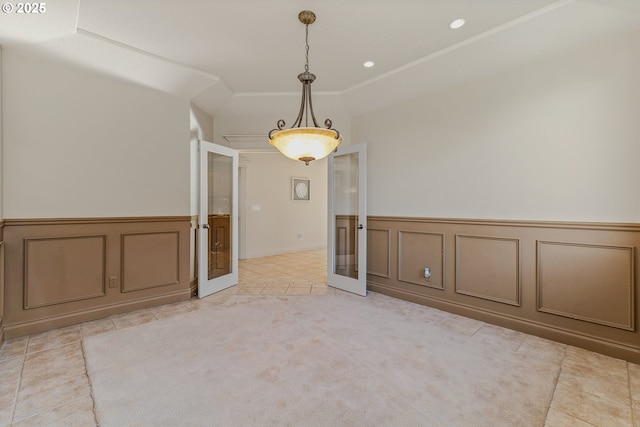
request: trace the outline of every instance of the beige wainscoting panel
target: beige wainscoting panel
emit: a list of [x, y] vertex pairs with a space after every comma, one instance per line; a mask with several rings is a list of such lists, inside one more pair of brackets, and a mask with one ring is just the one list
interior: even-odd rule
[[367, 228], [367, 274], [375, 275], [379, 277], [390, 278], [390, 229]]
[[179, 284], [180, 249], [178, 232], [153, 232], [151, 233], [134, 233], [122, 235], [122, 292], [130, 292], [162, 286]]
[[537, 241], [538, 258], [537, 273], [538, 297], [538, 310], [544, 312], [632, 331], [634, 330], [634, 275], [635, 252], [634, 247], [594, 245], [546, 241]]
[[190, 221], [190, 251], [189, 255], [190, 261], [190, 286], [193, 294], [197, 286], [198, 258], [198, 216], [191, 216]]
[[0, 347], [2, 346], [4, 339], [4, 249], [4, 243], [2, 240], [2, 223], [0, 220]]
[[458, 293], [516, 306], [520, 306], [520, 266], [519, 239], [466, 235], [456, 235], [456, 292]]
[[[184, 300], [190, 298], [189, 263], [189, 243], [190, 217], [159, 216], [152, 217], [5, 219], [2, 229], [5, 252], [4, 285], [4, 310], [3, 321], [5, 336], [11, 338], [152, 306]], [[125, 286], [129, 292], [123, 292], [123, 278]]]
[[[635, 291], [639, 278], [637, 249], [640, 245], [640, 224], [438, 218], [369, 216], [367, 224], [372, 228], [390, 230], [390, 278], [367, 274], [367, 289], [469, 317], [628, 360], [640, 364], [640, 330], [637, 326], [638, 306], [640, 302], [640, 292]], [[435, 289], [405, 281], [405, 267], [398, 264], [418, 261], [405, 261], [408, 242], [406, 232], [444, 235], [445, 253], [444, 289]], [[379, 249], [369, 245], [370, 251]]]
[[29, 309], [105, 296], [105, 271], [106, 235], [94, 235], [92, 236], [65, 236], [41, 238], [31, 238], [25, 239], [24, 308]]
[[[398, 233], [398, 280], [404, 282], [439, 289], [445, 289], [445, 235], [442, 233], [435, 233], [416, 231], [404, 231], [400, 230]], [[431, 276], [430, 279], [425, 278], [425, 268], [429, 268]]]

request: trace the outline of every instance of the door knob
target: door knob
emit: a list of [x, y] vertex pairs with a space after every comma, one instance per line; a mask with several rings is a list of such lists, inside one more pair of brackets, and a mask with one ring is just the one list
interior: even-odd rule
[[364, 229], [364, 227], [361, 223], [360, 225], [359, 223], [358, 228], [360, 230]]

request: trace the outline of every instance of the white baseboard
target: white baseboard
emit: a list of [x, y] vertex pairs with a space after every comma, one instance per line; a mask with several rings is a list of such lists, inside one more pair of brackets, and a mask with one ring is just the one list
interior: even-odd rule
[[269, 256], [280, 255], [291, 253], [310, 251], [321, 250], [326, 250], [326, 246], [314, 246], [312, 247], [302, 247], [285, 249], [281, 249], [272, 251], [258, 252], [247, 253], [246, 259], [258, 258], [263, 257]]

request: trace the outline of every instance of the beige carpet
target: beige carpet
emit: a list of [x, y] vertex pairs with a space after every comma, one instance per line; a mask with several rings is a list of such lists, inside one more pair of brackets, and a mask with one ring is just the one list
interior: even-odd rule
[[548, 341], [375, 294], [364, 298], [341, 294], [314, 297], [229, 295], [220, 305], [86, 339], [84, 346], [99, 426], [543, 426], [562, 358], [562, 347]]

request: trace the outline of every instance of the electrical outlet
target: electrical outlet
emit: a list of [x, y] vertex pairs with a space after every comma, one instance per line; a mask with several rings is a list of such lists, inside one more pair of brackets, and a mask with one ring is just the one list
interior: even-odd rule
[[109, 288], [117, 288], [118, 286], [118, 281], [117, 276], [110, 276], [109, 279]]
[[427, 281], [430, 281], [431, 279], [431, 275], [430, 268], [426, 267], [424, 270], [424, 276]]

